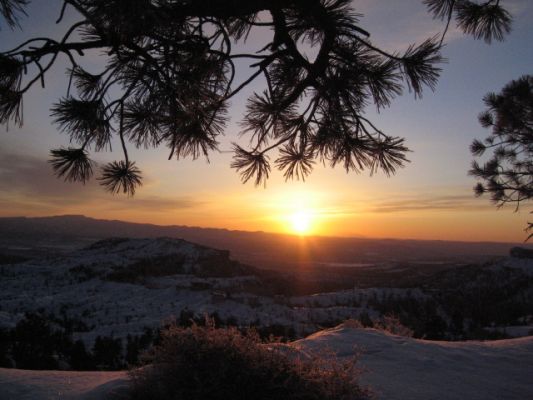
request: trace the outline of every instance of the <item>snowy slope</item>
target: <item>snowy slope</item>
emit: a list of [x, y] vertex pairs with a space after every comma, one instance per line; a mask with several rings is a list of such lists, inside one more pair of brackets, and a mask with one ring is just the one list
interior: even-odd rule
[[102, 400], [111, 399], [120, 400], [127, 391], [128, 385], [126, 372], [84, 372], [62, 371], [31, 371], [0, 368], [0, 400]]
[[327, 349], [336, 352], [339, 357], [352, 357], [359, 353], [360, 364], [365, 370], [362, 377], [363, 383], [371, 385], [380, 399], [389, 400], [456, 400], [461, 399], [478, 400], [533, 399], [533, 336], [523, 338], [481, 342], [449, 342], [420, 340], [391, 335], [384, 332], [371, 329], [352, 328], [345, 324], [330, 330], [321, 331], [290, 345], [303, 352]]
[[[483, 342], [444, 342], [419, 340], [397, 336], [372, 329], [353, 328], [347, 323], [332, 329], [321, 331], [301, 340], [291, 343], [290, 347], [306, 354], [327, 349], [336, 352], [339, 357], [359, 357], [359, 364], [364, 370], [361, 379], [363, 383], [371, 386], [380, 400], [523, 400], [533, 398], [533, 337]], [[72, 372], [28, 371], [0, 369], [0, 400], [49, 400], [54, 399], [88, 400], [105, 399], [108, 393], [125, 394], [127, 382], [125, 372]]]

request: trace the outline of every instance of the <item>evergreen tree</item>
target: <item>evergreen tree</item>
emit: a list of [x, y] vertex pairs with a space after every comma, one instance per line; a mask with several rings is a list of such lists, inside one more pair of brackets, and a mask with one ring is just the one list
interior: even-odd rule
[[[474, 156], [480, 157], [488, 150], [493, 151], [490, 157], [483, 165], [474, 160], [470, 174], [481, 180], [474, 188], [475, 193], [480, 196], [486, 193], [490, 195], [491, 201], [499, 208], [506, 204], [514, 204], [517, 211], [523, 203], [529, 203], [533, 197], [533, 76], [528, 75], [512, 81], [505, 86], [500, 93], [490, 93], [485, 96], [484, 101], [488, 109], [479, 116], [479, 121], [483, 127], [490, 129], [490, 133], [483, 141], [476, 139], [471, 146], [471, 151]], [[533, 229], [533, 223], [529, 222], [527, 230]], [[528, 238], [533, 237], [533, 231]]]
[[81, 340], [77, 340], [72, 346], [69, 356], [69, 361], [70, 365], [73, 370], [90, 370], [94, 369], [94, 363], [90, 353], [86, 349], [84, 342]]
[[58, 340], [57, 336], [52, 329], [48, 321], [44, 316], [34, 313], [26, 313], [25, 318], [18, 322], [12, 333], [13, 344], [12, 347], [12, 354], [16, 368], [25, 369], [58, 369], [57, 355], [57, 344]]
[[[68, 181], [87, 182], [94, 173], [95, 166], [88, 153], [110, 148], [112, 136], [118, 136], [122, 144], [123, 160], [112, 162], [102, 167], [98, 180], [109, 192], [133, 194], [142, 181], [140, 168], [128, 157], [127, 144], [146, 148], [167, 145], [170, 158], [207, 156], [218, 148], [217, 138], [225, 129], [230, 100], [255, 80], [263, 79], [264, 90], [251, 94], [242, 121], [243, 133], [249, 136], [251, 144], [247, 148], [235, 143], [232, 167], [239, 171], [244, 182], [251, 180], [257, 185], [264, 184], [271, 171], [271, 156], [274, 151], [274, 164], [287, 178], [305, 179], [317, 160], [352, 171], [368, 170], [371, 174], [380, 170], [389, 176], [406, 163], [408, 149], [403, 138], [387, 134], [365, 117], [366, 106], [372, 104], [380, 110], [407, 89], [419, 98], [425, 87], [435, 88], [443, 60], [440, 50], [450, 23], [455, 20], [462, 31], [484, 41], [501, 40], [510, 29], [511, 17], [498, 0], [423, 0], [433, 18], [443, 20], [444, 34], [412, 45], [406, 50], [388, 52], [372, 43], [370, 33], [361, 27], [356, 1], [344, 0], [182, 0], [64, 0], [59, 23], [67, 10], [79, 14], [80, 20], [68, 28], [60, 40], [38, 36], [0, 53], [0, 123], [22, 123], [22, 99], [31, 87], [40, 83], [44, 86], [46, 75], [60, 55], [70, 61], [68, 93], [52, 109], [53, 120], [71, 139], [73, 147], [51, 150], [51, 163], [57, 175]], [[9, 26], [15, 27], [28, 2], [24, 0], [0, 0], [0, 12]], [[100, 49], [107, 56], [98, 73], [89, 72], [80, 62], [86, 51]], [[242, 43], [254, 29], [266, 40], [252, 52], [240, 52], [233, 43]], [[248, 62], [252, 72], [244, 77], [237, 73], [236, 63]], [[316, 57], [311, 57], [302, 49], [312, 47]]]
[[10, 357], [11, 347], [10, 332], [4, 328], [0, 328], [0, 367], [5, 368], [10, 368], [13, 366]]
[[98, 336], [95, 341], [93, 348], [93, 355], [96, 366], [100, 369], [116, 370], [122, 367], [122, 346], [121, 339], [115, 339], [111, 337], [104, 337]]
[[125, 361], [130, 365], [134, 365], [138, 363], [139, 354], [141, 350], [139, 337], [135, 336], [135, 338], [128, 334], [127, 339]]

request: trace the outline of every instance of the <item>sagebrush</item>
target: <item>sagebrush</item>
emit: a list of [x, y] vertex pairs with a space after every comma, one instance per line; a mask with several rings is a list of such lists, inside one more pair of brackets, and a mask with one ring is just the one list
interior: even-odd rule
[[133, 381], [131, 399], [156, 400], [205, 400], [247, 399], [262, 400], [280, 399], [297, 400], [352, 400], [369, 398], [369, 392], [357, 383], [358, 372], [354, 359], [344, 360], [314, 356], [302, 358], [297, 355], [286, 355], [273, 343], [262, 343], [258, 335], [252, 331], [243, 333], [235, 328], [216, 329], [212, 324], [202, 327], [197, 325], [187, 328], [172, 326], [162, 332], [162, 339], [160, 344], [152, 349], [145, 359], [146, 365], [129, 373]]

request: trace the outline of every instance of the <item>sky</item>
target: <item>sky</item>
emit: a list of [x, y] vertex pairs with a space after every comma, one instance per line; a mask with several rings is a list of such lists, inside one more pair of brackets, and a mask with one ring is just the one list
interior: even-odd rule
[[[443, 55], [448, 58], [435, 91], [425, 90], [422, 100], [406, 94], [396, 99], [391, 106], [378, 112], [369, 106], [367, 116], [389, 135], [406, 137], [411, 162], [393, 176], [347, 173], [341, 168], [333, 169], [318, 164], [305, 182], [285, 181], [280, 171], [274, 170], [265, 188], [243, 183], [231, 167], [231, 142], [247, 142], [239, 137], [239, 121], [243, 114], [246, 98], [255, 90], [262, 91], [262, 82], [253, 83], [247, 91], [233, 99], [230, 111], [231, 120], [220, 142], [220, 153], [211, 154], [208, 162], [204, 159], [167, 160], [167, 148], [133, 150], [131, 156], [143, 172], [144, 184], [132, 198], [107, 194], [94, 180], [86, 185], [66, 183], [55, 178], [47, 161], [50, 149], [69, 145], [68, 138], [53, 125], [49, 110], [53, 103], [66, 94], [65, 60], [60, 60], [47, 76], [45, 90], [37, 85], [24, 97], [24, 126], [0, 127], [0, 216], [41, 216], [71, 214], [82, 214], [90, 217], [167, 225], [184, 225], [241, 230], [312, 234], [316, 235], [478, 241], [522, 242], [526, 236], [524, 230], [530, 209], [525, 204], [517, 213], [512, 205], [497, 209], [485, 197], [475, 198], [472, 189], [476, 181], [467, 175], [472, 159], [468, 148], [473, 139], [486, 137], [490, 133], [478, 124], [477, 115], [484, 110], [482, 99], [487, 92], [497, 92], [511, 80], [533, 72], [533, 3], [529, 0], [507, 0], [501, 2], [514, 14], [513, 30], [504, 42], [490, 45], [463, 35], [453, 27], [449, 33]], [[354, 10], [362, 14], [361, 26], [370, 32], [373, 43], [388, 50], [399, 50], [439, 33], [444, 28], [442, 22], [432, 20], [420, 0], [353, 0]], [[28, 37], [46, 35], [56, 38], [79, 17], [70, 12], [62, 24], [55, 24], [62, 2], [58, 0], [33, 0], [20, 30], [11, 31], [2, 24], [0, 35], [0, 50], [6, 50]], [[99, 152], [92, 157], [100, 164], [121, 158], [121, 152]], [[247, 48], [260, 48], [266, 32], [253, 33], [246, 44]], [[86, 54], [86, 65], [97, 70], [102, 57]], [[243, 79], [250, 73], [246, 66], [239, 66], [239, 76]]]

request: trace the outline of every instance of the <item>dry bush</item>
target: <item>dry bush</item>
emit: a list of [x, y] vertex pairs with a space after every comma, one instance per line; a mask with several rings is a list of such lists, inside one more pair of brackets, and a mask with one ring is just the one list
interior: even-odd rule
[[360, 321], [356, 319], [351, 318], [346, 320], [342, 323], [343, 326], [347, 328], [358, 329], [365, 329], [365, 327]]
[[374, 325], [375, 328], [381, 330], [388, 332], [395, 335], [407, 337], [413, 337], [414, 333], [412, 329], [402, 324], [399, 318], [400, 317], [390, 314], [384, 316], [377, 321]]
[[343, 361], [332, 358], [313, 357], [304, 359], [285, 356], [273, 346], [268, 346], [260, 342], [259, 336], [253, 332], [243, 334], [234, 328], [216, 329], [211, 323], [204, 327], [194, 325], [190, 328], [170, 327], [162, 333], [162, 341], [146, 356], [146, 366], [129, 372], [132, 379], [132, 399], [155, 400], [270, 400], [274, 399], [301, 400], [348, 400], [365, 399], [369, 397], [369, 393], [357, 384], [358, 373], [354, 359]]

